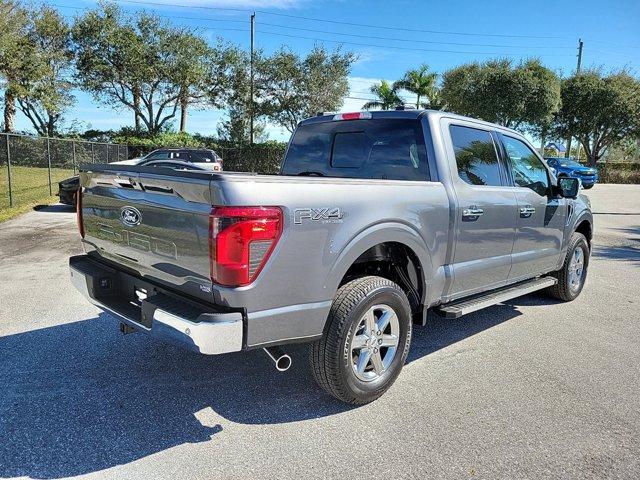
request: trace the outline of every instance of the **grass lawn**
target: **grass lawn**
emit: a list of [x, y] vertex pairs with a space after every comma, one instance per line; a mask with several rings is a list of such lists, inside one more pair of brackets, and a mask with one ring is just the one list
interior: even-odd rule
[[13, 207], [9, 207], [9, 193], [7, 168], [5, 164], [0, 172], [0, 222], [7, 220], [32, 209], [35, 205], [57, 203], [58, 197], [54, 195], [58, 190], [58, 182], [73, 175], [73, 170], [69, 169], [51, 168], [51, 175], [52, 195], [49, 194], [48, 168], [17, 166], [11, 166]]

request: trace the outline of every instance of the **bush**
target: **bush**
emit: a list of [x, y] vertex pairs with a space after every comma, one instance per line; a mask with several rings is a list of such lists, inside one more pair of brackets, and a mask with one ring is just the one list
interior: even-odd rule
[[612, 163], [607, 162], [598, 164], [599, 178], [599, 182], [604, 183], [633, 184], [640, 184], [640, 163], [624, 163], [620, 162]]
[[194, 147], [196, 148], [205, 146], [200, 137], [196, 137], [185, 132], [166, 132], [151, 136], [149, 135], [141, 134], [129, 129], [123, 129], [119, 134], [114, 137], [114, 143], [125, 144], [129, 146], [129, 154], [130, 158], [143, 156], [152, 151], [161, 148]]
[[234, 147], [218, 146], [213, 148], [223, 159], [224, 171], [252, 172], [262, 174], [275, 174], [279, 173], [280, 167], [286, 148], [286, 144], [280, 142], [270, 141], [264, 143]]

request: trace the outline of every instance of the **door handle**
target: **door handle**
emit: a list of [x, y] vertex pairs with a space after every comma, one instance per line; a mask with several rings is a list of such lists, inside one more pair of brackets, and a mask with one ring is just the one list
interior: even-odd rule
[[525, 205], [527, 206], [521, 207], [519, 208], [519, 212], [521, 217], [529, 217], [533, 214], [535, 213], [535, 208], [530, 205]]
[[484, 210], [474, 205], [463, 210], [462, 213], [463, 220], [474, 221], [478, 219], [478, 217], [484, 214]]

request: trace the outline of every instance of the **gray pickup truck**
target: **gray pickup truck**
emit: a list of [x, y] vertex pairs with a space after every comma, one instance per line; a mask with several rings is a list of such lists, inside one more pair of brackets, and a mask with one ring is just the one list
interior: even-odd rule
[[580, 192], [578, 179], [555, 179], [541, 157], [519, 133], [496, 125], [443, 112], [400, 110], [323, 115], [301, 122], [290, 141], [279, 175], [190, 171], [120, 165], [86, 165], [82, 171], [77, 222], [86, 254], [70, 258], [71, 281], [91, 302], [120, 320], [122, 332], [138, 330], [210, 355], [263, 347], [281, 371], [292, 363], [282, 346], [307, 341], [313, 374], [320, 386], [343, 402], [365, 403], [380, 397], [398, 377], [409, 351], [413, 324], [424, 325], [431, 313], [453, 318], [543, 288], [553, 297], [567, 302], [576, 298], [583, 288], [589, 260], [592, 224], [589, 202]]

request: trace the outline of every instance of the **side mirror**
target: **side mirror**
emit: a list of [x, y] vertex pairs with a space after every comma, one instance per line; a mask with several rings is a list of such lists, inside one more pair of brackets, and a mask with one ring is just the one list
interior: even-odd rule
[[576, 198], [578, 194], [580, 185], [580, 180], [576, 178], [564, 177], [558, 179], [558, 186], [557, 190], [560, 196], [567, 198]]

